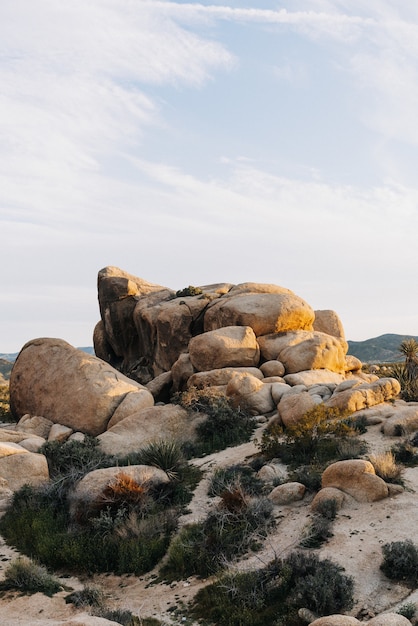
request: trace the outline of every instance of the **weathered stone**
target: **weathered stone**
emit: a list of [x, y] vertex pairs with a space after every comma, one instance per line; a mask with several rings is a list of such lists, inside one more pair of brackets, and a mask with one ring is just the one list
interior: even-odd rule
[[271, 392], [273, 400], [274, 405], [277, 406], [283, 396], [291, 392], [292, 388], [289, 385], [281, 383], [272, 383], [271, 388]]
[[263, 358], [267, 360], [276, 359], [283, 363], [288, 374], [315, 369], [325, 369], [342, 374], [345, 370], [345, 356], [348, 345], [344, 340], [319, 332], [312, 332], [301, 330], [276, 334], [270, 334], [257, 338]]
[[155, 402], [169, 402], [170, 397], [170, 393], [173, 383], [173, 377], [171, 371], [169, 372], [164, 372], [155, 378], [146, 385], [147, 390], [151, 393], [153, 397]]
[[286, 375], [283, 377], [286, 383], [293, 386], [294, 385], [302, 384], [307, 386], [315, 384], [324, 384], [331, 383], [340, 384], [344, 379], [344, 375], [324, 369], [314, 369]]
[[338, 387], [331, 398], [326, 403], [326, 407], [335, 408], [348, 411], [352, 413], [371, 406], [385, 402], [397, 396], [400, 391], [400, 384], [395, 378], [382, 378], [370, 384], [365, 383], [343, 391], [338, 391]]
[[198, 372], [192, 375], [189, 379], [187, 384], [188, 388], [195, 387], [198, 389], [202, 389], [206, 387], [210, 387], [224, 385], [226, 386], [232, 377], [236, 374], [247, 373], [259, 379], [264, 381], [262, 372], [258, 368], [252, 367], [238, 367], [234, 368], [230, 367], [221, 368], [207, 371]]
[[356, 372], [362, 369], [362, 362], [356, 357], [352, 355], [346, 355], [346, 362], [345, 371], [348, 372]]
[[10, 403], [13, 414], [18, 418], [28, 413], [32, 415], [41, 415], [55, 423], [59, 423], [91, 435], [96, 435], [104, 431], [115, 410], [129, 392], [136, 392], [146, 402], [153, 404], [153, 397], [145, 388], [124, 376], [101, 360], [74, 348], [61, 339], [36, 339], [25, 344], [18, 356], [12, 371], [10, 381]]
[[28, 435], [31, 434], [47, 439], [49, 435], [50, 430], [54, 422], [39, 415], [31, 416], [29, 414], [25, 414], [18, 422], [16, 428], [19, 431], [27, 433]]
[[382, 425], [382, 432], [388, 436], [402, 436], [415, 431], [418, 430], [418, 406], [404, 406], [406, 407], [401, 407], [394, 411], [391, 417], [388, 417]]
[[296, 394], [289, 393], [282, 396], [277, 408], [281, 419], [285, 426], [292, 426], [298, 423], [308, 411], [312, 410], [317, 404], [314, 398], [306, 391]]
[[331, 615], [319, 618], [312, 622], [310, 626], [355, 626], [361, 624], [361, 622], [355, 618], [350, 616], [335, 614], [337, 615]]
[[334, 487], [350, 495], [358, 502], [373, 502], [388, 497], [389, 493], [387, 484], [379, 477], [375, 473], [373, 465], [368, 461], [359, 459], [351, 460], [339, 461], [328, 466], [322, 475], [322, 487]]
[[113, 454], [118, 457], [137, 451], [152, 441], [163, 439], [172, 439], [180, 441], [189, 441], [195, 438], [196, 425], [206, 417], [190, 414], [178, 405], [169, 404], [151, 407], [131, 415], [113, 426], [109, 430], [98, 437], [101, 449], [108, 454]]
[[306, 486], [301, 483], [297, 482], [289, 482], [277, 486], [269, 493], [268, 498], [273, 504], [278, 505], [284, 505], [289, 504], [293, 502], [299, 501], [303, 499], [306, 490]]
[[29, 452], [18, 444], [1, 442], [0, 445], [0, 477], [4, 478], [8, 483], [8, 488], [14, 491], [20, 489], [23, 485], [28, 484], [36, 486], [46, 483], [49, 479], [49, 471], [45, 455]]
[[191, 362], [189, 352], [180, 355], [177, 360], [172, 366], [171, 371], [173, 382], [173, 386], [172, 388], [173, 392], [177, 392], [182, 391], [186, 388], [189, 378], [195, 373], [195, 369]]
[[136, 414], [143, 410], [154, 406], [154, 400], [152, 395], [147, 389], [147, 393], [144, 393], [144, 389], [139, 389], [141, 390], [128, 392], [126, 395], [117, 407], [107, 424], [107, 430], [113, 426], [131, 415]]
[[347, 496], [344, 492], [339, 489], [332, 487], [325, 487], [318, 492], [315, 496], [311, 504], [312, 511], [317, 511], [324, 503], [331, 502], [335, 502], [336, 508], [338, 511], [342, 508], [347, 498]]
[[260, 365], [260, 369], [265, 377], [278, 376], [283, 377], [285, 373], [285, 368], [283, 364], [279, 361], [275, 360], [270, 360]]
[[72, 429], [60, 424], [53, 424], [49, 432], [48, 441], [56, 441], [63, 442], [67, 440], [74, 431]]
[[189, 352], [191, 361], [194, 367], [198, 371], [206, 371], [226, 367], [254, 367], [258, 365], [260, 353], [257, 341], [253, 330], [248, 326], [229, 326], [206, 332], [191, 339], [189, 343]]
[[33, 435], [25, 439], [22, 439], [19, 444], [21, 446], [28, 451], [37, 453], [46, 442], [44, 438]]
[[269, 413], [270, 411], [274, 410], [275, 406], [273, 400], [271, 390], [272, 385], [279, 383], [262, 384], [264, 383], [247, 372], [240, 374], [235, 374], [228, 383], [226, 390], [226, 394], [234, 406], [240, 406], [250, 411], [253, 415]]
[[288, 290], [281, 292], [273, 292], [261, 293], [248, 292], [240, 293], [231, 289], [228, 295], [211, 304], [205, 314], [204, 325], [205, 332], [226, 326], [251, 326], [256, 336], [291, 330], [302, 329], [311, 330], [314, 317], [314, 313], [311, 307], [303, 300]]
[[268, 482], [272, 482], [278, 479], [282, 481], [286, 479], [288, 475], [287, 468], [284, 464], [270, 463], [260, 468], [260, 469], [257, 473], [257, 477], [261, 480]]
[[376, 616], [367, 622], [368, 626], [411, 626], [410, 620], [403, 616], [397, 613], [387, 613]]
[[313, 330], [324, 333], [345, 340], [345, 334], [342, 322], [338, 315], [335, 311], [331, 310], [314, 310], [315, 318], [313, 324]]
[[90, 512], [98, 508], [102, 508], [106, 505], [103, 499], [103, 495], [106, 488], [117, 482], [123, 476], [128, 476], [140, 485], [149, 488], [168, 483], [170, 479], [163, 470], [158, 468], [145, 465], [130, 465], [98, 469], [88, 473], [77, 483], [69, 498], [70, 504], [70, 510], [72, 517], [77, 518], [81, 517], [86, 518]]

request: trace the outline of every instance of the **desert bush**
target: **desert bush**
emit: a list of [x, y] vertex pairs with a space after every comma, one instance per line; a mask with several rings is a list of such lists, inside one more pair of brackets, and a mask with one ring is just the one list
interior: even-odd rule
[[0, 385], [0, 422], [12, 422], [16, 421], [12, 414], [10, 410], [10, 400], [9, 385]]
[[56, 578], [49, 574], [46, 568], [38, 564], [31, 559], [25, 556], [21, 556], [12, 561], [8, 566], [4, 573], [6, 585], [9, 587], [32, 593], [41, 592], [50, 596], [62, 589], [60, 581]]
[[413, 619], [416, 613], [416, 604], [413, 602], [408, 602], [398, 608], [397, 613], [398, 614], [410, 620]]
[[187, 464], [182, 450], [179, 444], [175, 440], [160, 439], [149, 443], [143, 448], [134, 453], [132, 453], [122, 459], [119, 459], [119, 463], [122, 465], [142, 464], [156, 467], [165, 471], [171, 480], [175, 480], [181, 478], [184, 469]]
[[108, 467], [114, 464], [114, 458], [102, 452], [99, 446], [99, 439], [87, 435], [83, 441], [67, 441], [63, 443], [58, 441], [46, 442], [39, 451], [46, 456], [51, 478], [55, 479], [71, 475], [79, 479], [89, 472], [99, 468]]
[[79, 590], [77, 590], [66, 596], [65, 601], [68, 605], [70, 603], [79, 608], [82, 607], [103, 607], [105, 600], [105, 596], [102, 590], [98, 587], [92, 585], [88, 585]]
[[416, 448], [416, 443], [418, 443], [415, 438], [412, 438], [411, 441], [406, 440], [394, 445], [391, 450], [394, 457], [395, 461], [404, 465], [412, 467], [418, 465], [418, 454]]
[[219, 577], [213, 584], [207, 586], [198, 592], [191, 607], [193, 617], [202, 618], [220, 626], [272, 626], [280, 623], [288, 625], [301, 623], [297, 616], [297, 609], [305, 607], [321, 615], [327, 615], [351, 608], [353, 601], [353, 580], [343, 574], [343, 569], [329, 560], [322, 561], [315, 555], [300, 553], [294, 553], [282, 560], [276, 559], [259, 570], [247, 572], [228, 572]]
[[160, 572], [163, 577], [173, 579], [186, 577], [190, 575], [206, 576], [212, 574], [225, 566], [226, 562], [241, 556], [250, 550], [258, 550], [274, 523], [272, 515], [273, 506], [270, 501], [265, 498], [258, 498], [248, 501], [243, 493], [230, 492], [229, 497], [224, 492], [222, 501], [224, 505], [212, 511], [203, 522], [193, 524], [183, 527], [178, 535], [171, 542], [166, 561]]
[[389, 579], [403, 581], [412, 586], [416, 586], [418, 582], [418, 549], [410, 539], [402, 541], [398, 541], [386, 544], [382, 546], [383, 556], [383, 561], [380, 568]]
[[216, 469], [211, 479], [208, 491], [209, 496], [219, 496], [224, 492], [230, 490], [232, 486], [239, 486], [249, 495], [256, 495], [261, 493], [263, 489], [263, 482], [257, 476], [253, 468], [248, 465], [233, 465], [228, 467]]
[[183, 297], [201, 295], [203, 292], [201, 288], [190, 285], [189, 286], [181, 290], [176, 291], [176, 297]]
[[320, 514], [314, 514], [310, 522], [303, 531], [303, 535], [299, 543], [299, 546], [305, 548], [317, 548], [324, 544], [332, 535], [332, 519], [331, 519]]
[[305, 485], [306, 489], [311, 492], [316, 492], [321, 489], [322, 473], [323, 469], [322, 466], [313, 463], [309, 465], [303, 465], [290, 472], [289, 477], [291, 481], [299, 482]]
[[206, 417], [196, 427], [197, 441], [184, 447], [185, 454], [189, 459], [193, 456], [201, 456], [224, 449], [229, 446], [236, 445], [248, 441], [255, 428], [256, 423], [253, 417], [243, 409], [233, 407], [227, 397], [210, 389], [198, 390], [193, 388], [176, 396], [172, 401], [177, 402], [187, 410], [194, 413], [200, 413]]
[[347, 418], [347, 413], [336, 409], [330, 409], [321, 404], [307, 412], [299, 422], [284, 428], [276, 424], [264, 431], [259, 447], [261, 452], [265, 458], [270, 459], [278, 457], [291, 466], [295, 467], [301, 464], [318, 463], [325, 463], [338, 458], [338, 448], [342, 441], [349, 437], [354, 437], [355, 431]]
[[386, 451], [376, 455], [370, 455], [369, 460], [373, 465], [376, 475], [383, 479], [385, 482], [402, 484], [402, 467], [398, 464], [392, 451]]

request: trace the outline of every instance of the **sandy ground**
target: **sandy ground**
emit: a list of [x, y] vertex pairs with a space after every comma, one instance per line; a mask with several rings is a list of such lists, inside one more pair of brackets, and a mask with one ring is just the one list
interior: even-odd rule
[[[340, 511], [333, 526], [333, 537], [319, 551], [320, 555], [338, 562], [355, 581], [355, 605], [351, 613], [362, 620], [413, 601], [418, 603], [418, 590], [411, 593], [408, 588], [391, 582], [379, 570], [382, 559], [382, 545], [391, 541], [409, 539], [418, 544], [418, 466], [404, 471], [405, 490], [398, 495], [375, 503], [360, 504], [352, 501]], [[169, 584], [155, 584], [156, 570], [142, 577], [128, 576], [99, 575], [86, 579], [64, 578], [62, 583], [74, 589], [93, 584], [101, 587], [107, 595], [109, 607], [128, 609], [140, 617], [155, 617], [166, 623], [180, 624], [186, 622], [184, 607], [207, 581], [193, 578]], [[4, 626], [57, 624], [80, 613], [71, 605], [64, 604], [68, 591], [63, 591], [50, 598], [40, 594], [29, 596], [10, 592], [0, 598], [0, 624]], [[311, 514], [309, 496], [296, 504], [276, 507], [277, 527], [261, 551], [245, 559], [239, 564], [239, 568], [252, 568], [268, 562], [276, 555], [284, 554], [296, 546]], [[182, 524], [202, 518], [215, 501], [206, 495], [210, 475], [216, 467], [231, 465], [251, 456], [258, 451], [252, 442], [195, 461], [206, 473], [196, 490], [188, 514], [181, 519]], [[389, 449], [397, 439], [381, 436], [379, 425], [370, 427], [364, 437], [369, 445], [369, 452]], [[17, 553], [0, 540], [0, 581], [4, 568]], [[73, 625], [86, 623], [81, 615]], [[260, 436], [260, 429], [254, 436]]]

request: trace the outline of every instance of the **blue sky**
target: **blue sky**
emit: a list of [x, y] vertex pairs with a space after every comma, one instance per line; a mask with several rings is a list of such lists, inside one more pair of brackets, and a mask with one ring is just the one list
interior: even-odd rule
[[77, 346], [91, 345], [93, 328], [99, 317], [96, 287], [97, 271], [110, 264], [148, 280], [174, 289], [215, 282], [272, 282], [293, 290], [316, 309], [334, 309], [340, 315], [349, 339], [361, 340], [388, 332], [418, 335], [417, 247], [418, 217], [418, 5], [390, 0], [334, 0], [285, 0], [277, 2], [166, 2], [139, 0], [1, 0], [0, 9], [0, 217], [1, 223], [0, 352], [18, 351], [27, 340], [40, 336], [60, 337]]

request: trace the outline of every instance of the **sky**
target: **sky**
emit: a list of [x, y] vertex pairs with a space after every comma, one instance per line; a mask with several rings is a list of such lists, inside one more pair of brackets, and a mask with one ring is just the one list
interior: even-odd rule
[[333, 309], [340, 315], [347, 339], [359, 341], [386, 333], [418, 335], [418, 3], [395, 0], [264, 0], [200, 2], [127, 0], [1, 0], [0, 13], [0, 352], [17, 352], [29, 339], [58, 336], [75, 346], [91, 346], [94, 327], [100, 318], [97, 300], [97, 272], [110, 264], [141, 278], [177, 290], [189, 285], [251, 281], [277, 284], [292, 290], [316, 309]]

